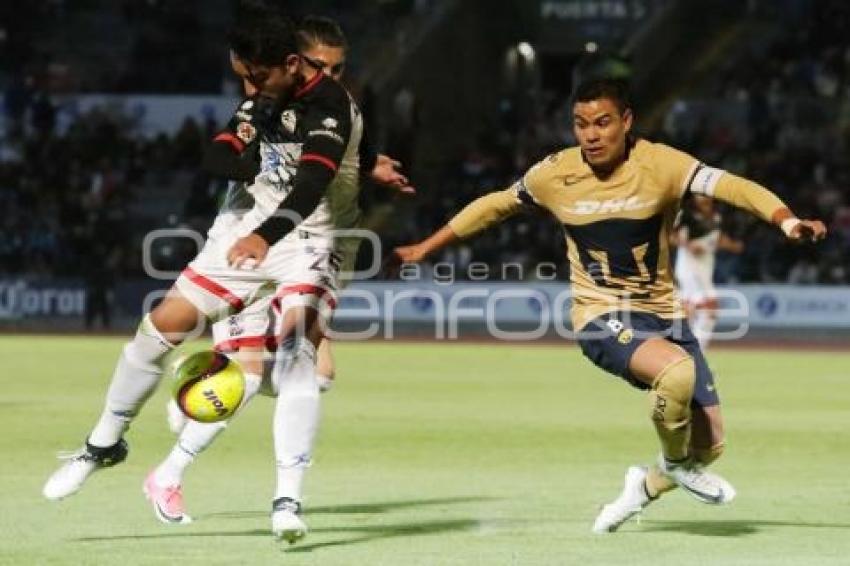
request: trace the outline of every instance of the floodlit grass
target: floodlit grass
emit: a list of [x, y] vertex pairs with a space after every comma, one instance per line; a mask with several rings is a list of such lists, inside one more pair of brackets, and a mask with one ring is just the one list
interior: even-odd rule
[[739, 499], [725, 508], [702, 505], [676, 491], [650, 506], [641, 523], [629, 522], [616, 535], [594, 536], [589, 531], [599, 505], [618, 494], [627, 465], [652, 461], [656, 451], [643, 395], [591, 366], [573, 346], [516, 346], [505, 344], [341, 344], [336, 347], [340, 381], [323, 399], [323, 420], [315, 465], [309, 474], [305, 517], [312, 531], [302, 543], [291, 547], [274, 542], [268, 530], [274, 474], [271, 434], [272, 401], [259, 397], [188, 473], [185, 489], [187, 503], [197, 522], [184, 527], [158, 523], [141, 492], [142, 479], [172, 446], [163, 408], [169, 387], [162, 387], [127, 435], [131, 448], [127, 463], [95, 475], [80, 494], [58, 504], [45, 501], [39, 491], [56, 465], [55, 451], [77, 448], [97, 417], [122, 339], [103, 338], [2, 337], [0, 359], [4, 359], [0, 421], [5, 432], [0, 441], [0, 564], [319, 564], [323, 565], [680, 564], [847, 564], [850, 560], [850, 397], [850, 354], [715, 350], [708, 356], [717, 373], [727, 421], [728, 449], [716, 468], [738, 488]]

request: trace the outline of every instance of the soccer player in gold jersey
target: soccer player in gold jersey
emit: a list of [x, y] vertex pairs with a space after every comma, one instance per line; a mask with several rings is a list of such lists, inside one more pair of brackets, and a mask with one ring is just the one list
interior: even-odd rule
[[573, 129], [579, 145], [552, 154], [529, 169], [513, 186], [478, 198], [450, 220], [448, 224], [420, 243], [395, 249], [396, 260], [417, 263], [445, 246], [473, 235], [526, 208], [542, 208], [562, 223], [566, 238], [572, 290], [572, 321], [582, 352], [597, 366], [648, 392], [649, 413], [662, 449], [655, 466], [628, 468], [624, 490], [617, 499], [603, 507], [593, 527], [594, 533], [612, 532], [662, 494], [678, 485], [702, 502], [714, 504], [729, 502], [736, 493], [728, 481], [704, 469], [721, 455], [724, 445], [723, 422], [713, 376], [688, 325], [674, 287], [670, 261], [670, 238], [681, 201], [693, 195], [705, 195], [747, 210], [782, 230], [789, 239], [816, 241], [825, 237], [826, 229], [822, 221], [798, 219], [780, 199], [759, 184], [703, 164], [685, 152], [631, 136], [633, 116], [624, 84], [610, 79], [594, 79], [578, 87], [573, 104]]

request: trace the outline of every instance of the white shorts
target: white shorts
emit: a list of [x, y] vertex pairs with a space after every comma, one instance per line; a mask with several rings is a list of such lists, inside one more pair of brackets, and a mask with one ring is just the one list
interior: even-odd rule
[[[329, 321], [336, 305], [339, 285], [338, 275], [341, 258], [331, 239], [296, 230], [270, 248], [268, 255], [260, 265], [252, 269], [234, 269], [228, 265], [226, 255], [238, 236], [230, 229], [238, 223], [239, 216], [226, 212], [216, 219], [205, 246], [176, 281], [175, 286], [204, 314], [220, 326], [217, 335], [238, 344], [241, 339], [272, 336], [276, 320], [270, 313], [287, 309], [293, 306], [309, 306], [317, 309], [322, 317]], [[246, 317], [231, 323], [231, 318], [244, 312]]]
[[695, 305], [699, 305], [709, 299], [714, 299], [716, 295], [713, 279], [713, 269], [714, 265], [713, 258], [695, 257], [680, 247], [675, 266], [675, 273], [679, 288], [679, 296], [684, 302]]

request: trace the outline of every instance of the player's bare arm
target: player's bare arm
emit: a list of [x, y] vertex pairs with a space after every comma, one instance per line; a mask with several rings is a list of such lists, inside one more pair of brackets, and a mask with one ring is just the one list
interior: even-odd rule
[[421, 242], [396, 248], [393, 253], [395, 260], [404, 263], [413, 263], [421, 261], [438, 251], [462, 239], [469, 238], [491, 226], [500, 223], [522, 209], [523, 201], [518, 197], [517, 189], [513, 187], [502, 191], [492, 192], [477, 199], [468, 205], [442, 228]]
[[401, 263], [417, 263], [422, 261], [436, 252], [457, 242], [459, 239], [450, 226], [446, 225], [421, 242], [407, 246], [395, 247], [394, 254]]

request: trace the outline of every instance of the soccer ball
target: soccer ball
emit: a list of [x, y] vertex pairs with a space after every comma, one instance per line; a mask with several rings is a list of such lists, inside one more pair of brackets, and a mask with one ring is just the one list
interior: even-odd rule
[[224, 420], [231, 417], [242, 401], [245, 391], [245, 382], [243, 372], [237, 363], [223, 354], [213, 351], [200, 351], [181, 360], [175, 364], [173, 394], [177, 405], [187, 417], [200, 422], [209, 423]]

